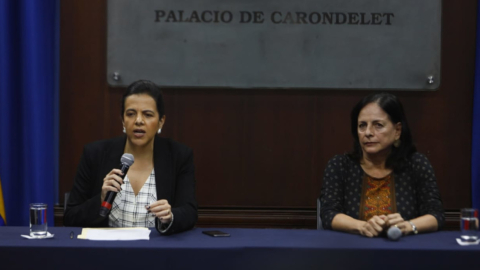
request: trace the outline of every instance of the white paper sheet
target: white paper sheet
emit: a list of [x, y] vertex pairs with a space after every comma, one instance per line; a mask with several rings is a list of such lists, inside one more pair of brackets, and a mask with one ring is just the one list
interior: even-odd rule
[[109, 241], [128, 240], [149, 240], [150, 229], [146, 228], [105, 228], [101, 229], [95, 228], [83, 228], [81, 234], [77, 237], [78, 239], [95, 240]]

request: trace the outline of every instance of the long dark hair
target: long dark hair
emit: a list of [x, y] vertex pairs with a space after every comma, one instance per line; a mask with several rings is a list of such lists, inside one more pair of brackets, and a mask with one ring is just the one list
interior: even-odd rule
[[152, 82], [147, 80], [138, 80], [129, 85], [123, 95], [121, 102], [121, 116], [122, 120], [125, 109], [125, 102], [126, 98], [132, 95], [137, 94], [146, 94], [150, 96], [155, 100], [158, 113], [159, 113], [159, 118], [163, 117], [165, 113], [165, 109], [163, 96], [161, 91], [159, 87]]
[[394, 124], [401, 123], [402, 128], [400, 138], [399, 137], [400, 143], [399, 147], [392, 147], [392, 150], [386, 161], [386, 167], [391, 168], [394, 170], [398, 170], [403, 167], [411, 155], [416, 152], [416, 148], [413, 143], [411, 132], [401, 103], [395, 95], [388, 93], [374, 93], [365, 97], [358, 103], [356, 105], [351, 112], [351, 131], [354, 141], [353, 151], [348, 155], [355, 160], [360, 161], [363, 155], [363, 153], [359, 142], [358, 131], [358, 117], [362, 109], [367, 105], [371, 103], [376, 103], [384, 111], [388, 114], [390, 121]]

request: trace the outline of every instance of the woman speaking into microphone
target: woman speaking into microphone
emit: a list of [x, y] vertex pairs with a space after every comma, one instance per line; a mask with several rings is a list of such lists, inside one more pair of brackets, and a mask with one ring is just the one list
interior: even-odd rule
[[[154, 83], [141, 79], [128, 86], [122, 99], [121, 114], [124, 136], [96, 142], [86, 145], [78, 168], [73, 187], [70, 193], [64, 217], [64, 226], [93, 227], [155, 227], [162, 234], [173, 234], [193, 228], [197, 220], [197, 203], [195, 197], [195, 182], [192, 150], [186, 146], [172, 140], [158, 137], [166, 120], [162, 93]], [[127, 154], [134, 156], [131, 161]], [[122, 171], [127, 172], [125, 176]]]

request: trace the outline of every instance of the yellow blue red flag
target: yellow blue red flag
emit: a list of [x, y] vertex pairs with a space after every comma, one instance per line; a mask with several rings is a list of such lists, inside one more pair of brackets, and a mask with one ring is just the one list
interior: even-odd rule
[[1, 180], [0, 181], [0, 226], [5, 226], [6, 224], [6, 219], [5, 206], [3, 197], [3, 193], [2, 189]]

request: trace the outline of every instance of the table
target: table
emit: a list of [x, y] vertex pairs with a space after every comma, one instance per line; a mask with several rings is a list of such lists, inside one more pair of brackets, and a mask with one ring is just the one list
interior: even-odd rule
[[[253, 229], [219, 229], [229, 233], [232, 237], [216, 238], [202, 234], [202, 230], [214, 230], [212, 229], [198, 228], [182, 233], [170, 236], [162, 236], [153, 229], [150, 235], [150, 240], [130, 241], [93, 241], [76, 239], [82, 228], [52, 227], [48, 231], [56, 235], [53, 239], [31, 240], [21, 238], [19, 234], [28, 234], [28, 227], [0, 227], [0, 263], [1, 269], [67, 269], [209, 269], [362, 269], [378, 265], [384, 269], [399, 269], [410, 270], [428, 266], [428, 269], [459, 269], [459, 267], [470, 267], [470, 269], [480, 269], [480, 246], [459, 246], [455, 240], [459, 232], [440, 232], [403, 237], [397, 243], [384, 238], [369, 238], [345, 233], [322, 230]], [[70, 234], [73, 230], [75, 238], [70, 240]]]

